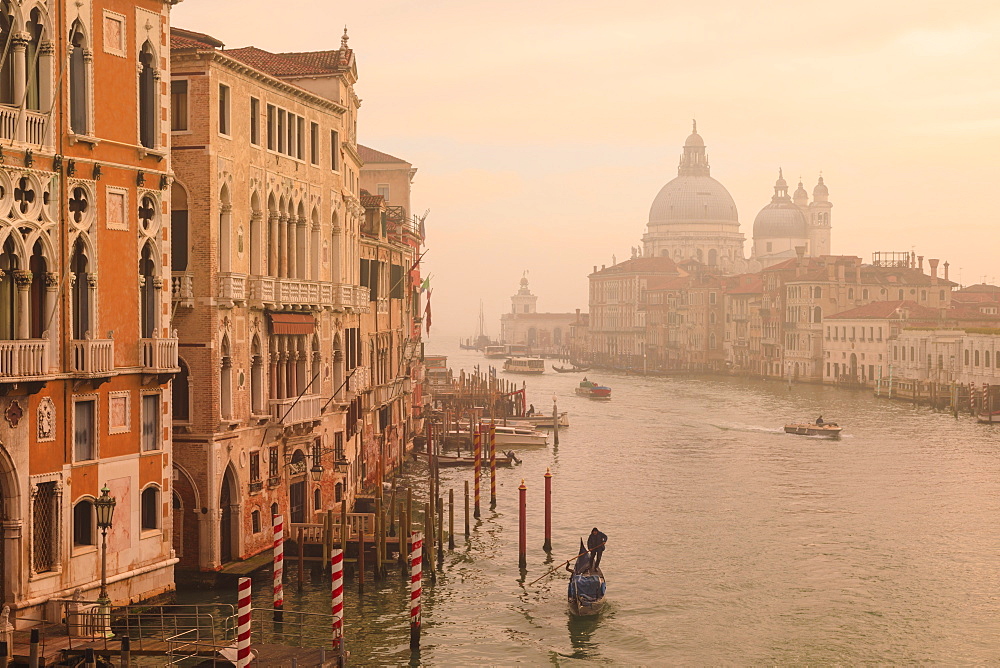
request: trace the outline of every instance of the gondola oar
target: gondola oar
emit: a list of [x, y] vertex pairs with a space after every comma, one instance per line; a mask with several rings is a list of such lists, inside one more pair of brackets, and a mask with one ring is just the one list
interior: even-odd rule
[[532, 585], [566, 565], [582, 556], [603, 546], [607, 542], [605, 541], [591, 549], [585, 550], [579, 554], [561, 563], [529, 584], [528, 586]]

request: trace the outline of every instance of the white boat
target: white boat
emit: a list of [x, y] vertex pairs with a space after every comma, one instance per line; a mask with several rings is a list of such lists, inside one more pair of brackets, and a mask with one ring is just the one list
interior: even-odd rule
[[[545, 447], [548, 443], [548, 435], [542, 432], [534, 430], [529, 427], [508, 426], [496, 425], [495, 430], [495, 442], [497, 447], [518, 446], [522, 447], [533, 446]], [[453, 430], [448, 432], [449, 437], [459, 436], [467, 439], [471, 438], [469, 431], [463, 430], [457, 431]], [[487, 430], [483, 437], [484, 452], [488, 445], [488, 440], [489, 435]]]
[[483, 350], [484, 356], [487, 358], [503, 358], [507, 356], [506, 345], [487, 345]]
[[517, 357], [512, 357], [505, 360], [503, 370], [506, 372], [528, 374], [543, 374], [545, 371], [545, 360], [539, 358]]
[[[530, 417], [506, 418], [506, 424], [515, 426], [530, 427], [536, 429], [553, 429], [553, 420], [551, 415], [536, 414]], [[561, 430], [570, 427], [568, 416], [568, 412], [564, 411], [559, 413], [558, 425]]]

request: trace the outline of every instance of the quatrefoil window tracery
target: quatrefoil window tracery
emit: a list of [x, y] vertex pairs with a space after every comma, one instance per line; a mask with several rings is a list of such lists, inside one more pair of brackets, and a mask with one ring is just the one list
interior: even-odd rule
[[89, 201], [87, 193], [85, 189], [81, 187], [75, 187], [72, 192], [72, 195], [68, 203], [68, 208], [72, 215], [74, 223], [78, 224], [82, 223], [89, 208]]
[[155, 199], [149, 195], [144, 195], [140, 200], [140, 204], [138, 210], [138, 216], [140, 228], [145, 236], [152, 236], [156, 233], [158, 226], [156, 203]]
[[18, 182], [17, 186], [14, 191], [14, 199], [17, 204], [19, 210], [22, 215], [26, 215], [34, 203], [36, 196], [35, 191], [31, 182], [27, 177], [21, 177]]

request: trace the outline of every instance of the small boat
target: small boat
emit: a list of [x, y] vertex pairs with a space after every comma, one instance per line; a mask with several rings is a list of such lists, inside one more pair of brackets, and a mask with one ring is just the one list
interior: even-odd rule
[[510, 373], [533, 374], [543, 374], [545, 371], [545, 361], [540, 358], [518, 357], [512, 357], [505, 360], [503, 370]]
[[507, 354], [506, 346], [502, 345], [488, 345], [483, 348], [484, 357], [489, 358], [504, 358]]
[[836, 437], [840, 435], [842, 428], [836, 423], [828, 422], [821, 425], [812, 423], [796, 424], [786, 424], [783, 430], [787, 433], [800, 435]]
[[601, 612], [605, 604], [606, 584], [603, 573], [600, 569], [592, 565], [592, 554], [587, 551], [581, 537], [580, 544], [580, 554], [572, 570], [568, 587], [568, 604], [570, 613], [575, 616], [594, 616]]
[[981, 412], [977, 414], [977, 422], [984, 424], [1000, 424], [1000, 411], [993, 411], [991, 412]]
[[[440, 454], [436, 456], [437, 462], [440, 467], [474, 466], [475, 462], [474, 456]], [[505, 453], [498, 453], [495, 458], [497, 466], [510, 466], [521, 461], [516, 456], [512, 450]], [[414, 460], [427, 461], [428, 457], [426, 451], [419, 451], [415, 450], [413, 453]], [[490, 461], [487, 453], [485, 453], [481, 460], [481, 465], [488, 467]]]
[[[508, 425], [496, 425], [495, 430], [495, 442], [497, 446], [518, 446], [522, 447], [536, 446], [545, 447], [548, 443], [548, 435], [544, 433], [528, 427]], [[466, 439], [472, 439], [469, 430], [452, 430], [446, 433], [446, 443], [448, 438], [459, 437]], [[488, 431], [483, 439], [488, 438]]]
[[586, 372], [590, 370], [590, 367], [576, 367], [578, 366], [564, 367], [552, 365], [553, 370], [559, 373], [567, 373]]
[[596, 400], [611, 400], [611, 388], [597, 384], [584, 378], [575, 391], [577, 395], [584, 396]]
[[[541, 415], [537, 415], [506, 419], [506, 425], [510, 426], [527, 427], [535, 429], [553, 429], [553, 420], [551, 416]], [[569, 427], [568, 412], [563, 411], [559, 414], [558, 421], [558, 425], [561, 430]]]

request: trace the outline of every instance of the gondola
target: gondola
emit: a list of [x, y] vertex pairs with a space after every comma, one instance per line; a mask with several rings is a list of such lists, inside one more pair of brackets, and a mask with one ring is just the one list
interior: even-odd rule
[[606, 590], [606, 584], [603, 572], [592, 564], [592, 553], [585, 548], [581, 537], [580, 544], [580, 555], [572, 569], [568, 589], [568, 603], [570, 615], [579, 616], [596, 616], [604, 609]]
[[590, 370], [590, 367], [578, 367], [574, 366], [570, 367], [552, 366], [553, 370], [559, 373], [566, 373], [585, 372]]

